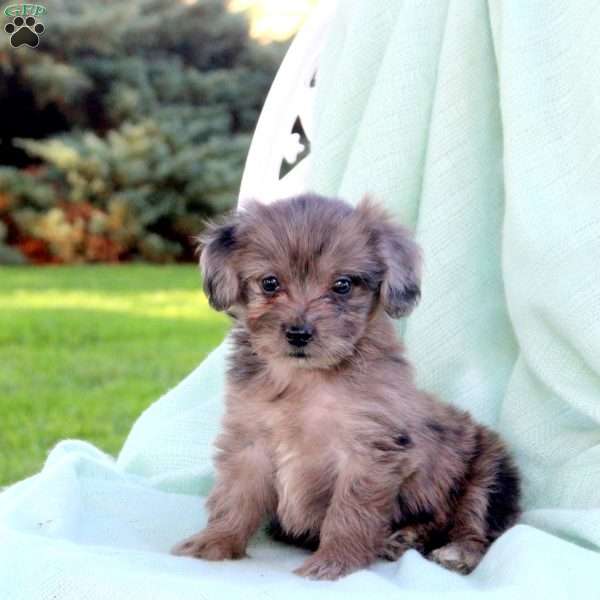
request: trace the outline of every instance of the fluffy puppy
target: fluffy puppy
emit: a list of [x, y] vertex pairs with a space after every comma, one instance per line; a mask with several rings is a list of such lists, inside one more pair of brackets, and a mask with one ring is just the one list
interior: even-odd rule
[[450, 569], [467, 574], [477, 565], [490, 543], [515, 522], [519, 513], [519, 479], [515, 466], [498, 436], [463, 412], [440, 402], [416, 386], [391, 320], [408, 314], [420, 298], [420, 251], [407, 230], [393, 223], [382, 209], [365, 198], [355, 209], [340, 200], [304, 195], [266, 205], [256, 202], [209, 229], [202, 238], [201, 268], [206, 292], [213, 307], [234, 316], [233, 349], [227, 374], [226, 407], [223, 429], [217, 441], [216, 482], [208, 500], [209, 520], [205, 530], [178, 544], [173, 553], [212, 560], [243, 558], [249, 539], [267, 518], [273, 537], [316, 550], [295, 572], [316, 579], [334, 579], [374, 562], [379, 556], [395, 560], [411, 547]]

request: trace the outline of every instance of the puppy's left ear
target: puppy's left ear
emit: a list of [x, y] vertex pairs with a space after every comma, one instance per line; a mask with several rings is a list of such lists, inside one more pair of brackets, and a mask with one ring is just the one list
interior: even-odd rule
[[356, 208], [363, 218], [367, 219], [370, 224], [378, 254], [383, 264], [384, 272], [380, 287], [380, 295], [382, 304], [387, 314], [393, 318], [398, 318], [408, 315], [417, 304], [420, 298], [421, 272], [421, 251], [409, 229], [394, 223], [386, 211], [365, 196]]
[[231, 215], [221, 224], [208, 223], [205, 230], [198, 238], [200, 253], [200, 267], [203, 279], [203, 288], [211, 306], [219, 311], [227, 310], [236, 303], [240, 295], [240, 285], [238, 275], [234, 264], [233, 257], [236, 246], [236, 235], [237, 219], [235, 215]]

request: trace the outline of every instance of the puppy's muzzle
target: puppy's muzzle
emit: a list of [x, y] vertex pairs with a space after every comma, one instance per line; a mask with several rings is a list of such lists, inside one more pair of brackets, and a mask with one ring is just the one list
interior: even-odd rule
[[313, 337], [313, 329], [309, 325], [305, 324], [300, 326], [290, 326], [286, 328], [285, 333], [286, 338], [289, 344], [295, 347], [300, 348], [306, 346]]

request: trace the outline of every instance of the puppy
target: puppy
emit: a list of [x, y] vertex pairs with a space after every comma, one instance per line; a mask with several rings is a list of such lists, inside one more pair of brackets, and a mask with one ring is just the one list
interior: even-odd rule
[[233, 346], [227, 377], [224, 427], [217, 441], [216, 482], [207, 502], [209, 516], [207, 529], [178, 544], [173, 553], [212, 560], [244, 558], [248, 541], [265, 519], [272, 521], [268, 529], [275, 538], [316, 550], [295, 573], [311, 578], [332, 580], [366, 566], [380, 557], [396, 560], [410, 547], [449, 569], [467, 574], [477, 565], [491, 542], [515, 522], [519, 514], [519, 474], [496, 433], [474, 422], [468, 414], [441, 402], [416, 387], [391, 319], [408, 315], [420, 297], [420, 252], [408, 231], [392, 222], [382, 209], [365, 198], [355, 209], [341, 201], [307, 194], [265, 205], [256, 202], [209, 229], [202, 238], [201, 268], [206, 293], [213, 308], [227, 312], [236, 320], [231, 335]]

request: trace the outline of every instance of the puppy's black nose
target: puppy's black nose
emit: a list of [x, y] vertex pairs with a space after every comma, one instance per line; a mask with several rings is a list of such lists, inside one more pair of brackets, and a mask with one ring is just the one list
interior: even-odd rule
[[305, 324], [300, 326], [290, 326], [286, 329], [285, 333], [288, 343], [296, 347], [302, 347], [306, 346], [313, 336], [313, 328]]

